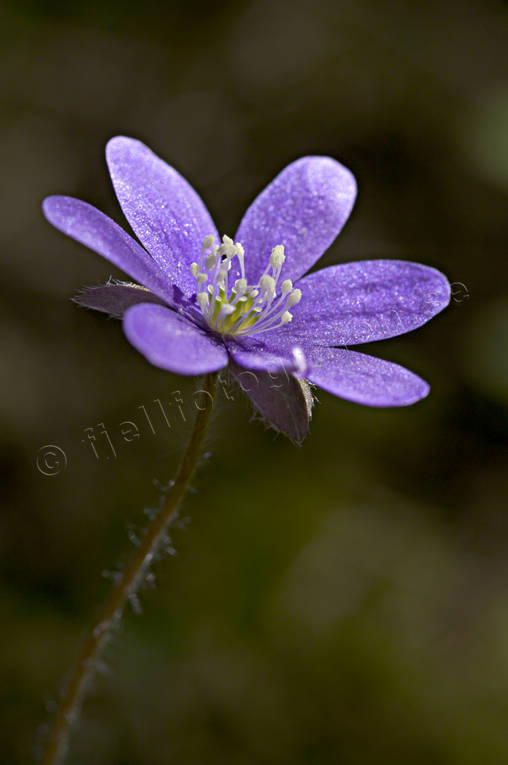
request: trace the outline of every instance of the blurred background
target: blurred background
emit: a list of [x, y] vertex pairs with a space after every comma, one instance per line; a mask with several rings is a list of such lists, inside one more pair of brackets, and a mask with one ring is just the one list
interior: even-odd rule
[[[508, 760], [508, 524], [505, 446], [508, 405], [506, 257], [508, 166], [507, 4], [494, 0], [411, 3], [329, 0], [134, 3], [7, 0], [1, 8], [1, 241], [3, 304], [1, 396], [2, 508], [0, 518], [2, 629], [0, 633], [1, 760], [10, 765], [32, 762], [53, 702], [114, 573], [161, 494], [158, 485], [171, 479], [189, 427], [197, 381], [177, 378], [151, 367], [124, 341], [119, 323], [70, 303], [77, 289], [121, 275], [103, 260], [56, 232], [41, 218], [40, 201], [51, 193], [67, 193], [90, 201], [125, 226], [108, 179], [102, 152], [108, 137], [121, 133], [141, 139], [184, 174], [205, 198], [221, 232], [232, 234], [248, 202], [287, 163], [304, 154], [325, 153], [342, 161], [358, 178], [359, 198], [348, 225], [320, 264], [389, 257], [424, 262], [445, 272], [454, 286], [451, 307], [417, 332], [364, 349], [414, 370], [433, 384], [429, 399], [406, 410], [370, 410], [320, 393], [309, 437], [300, 449], [252, 419], [252, 408], [237, 390], [221, 398], [210, 443], [210, 453], [183, 508], [184, 528], [175, 530], [169, 553], [154, 568], [155, 580], [140, 593], [141, 616], [129, 609], [84, 706], [82, 722], [73, 739], [69, 763], [107, 765], [373, 764], [504, 765]], [[37, 450], [48, 443], [64, 451], [67, 463], [46, 476], [36, 469]], [[142, 436], [132, 444], [121, 443], [118, 425], [126, 419], [137, 422]], [[84, 429], [94, 427], [99, 457], [93, 455]], [[164, 403], [171, 427], [164, 423], [156, 399]]]

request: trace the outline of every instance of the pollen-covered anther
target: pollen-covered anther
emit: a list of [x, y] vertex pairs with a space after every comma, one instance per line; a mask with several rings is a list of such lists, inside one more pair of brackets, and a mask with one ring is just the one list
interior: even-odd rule
[[[271, 251], [268, 264], [257, 284], [249, 285], [245, 275], [243, 246], [224, 234], [219, 245], [215, 245], [213, 236], [205, 237], [202, 244], [200, 263], [192, 263], [190, 270], [197, 283], [197, 301], [206, 322], [211, 329], [223, 335], [253, 335], [283, 326], [292, 320], [293, 316], [288, 309], [300, 301], [302, 294], [299, 289], [293, 289], [292, 281], [288, 278], [281, 283], [279, 295], [277, 284], [286, 258], [283, 245], [277, 245]], [[232, 287], [228, 286], [228, 278], [235, 256], [238, 264], [235, 270], [240, 272], [240, 278], [236, 278]]]
[[270, 264], [273, 270], [280, 270], [285, 260], [284, 249], [283, 245], [277, 245], [272, 251], [270, 257]]
[[198, 292], [197, 299], [199, 304], [204, 315], [205, 311], [205, 308], [208, 306], [209, 302], [209, 298], [207, 294], [203, 292], [199, 293]]
[[295, 288], [289, 296], [286, 304], [288, 308], [300, 302], [302, 295], [301, 289]]
[[268, 275], [263, 275], [260, 280], [260, 287], [265, 296], [270, 300], [273, 300], [275, 293], [275, 279]]
[[[213, 252], [205, 258], [205, 271], [209, 271], [216, 265], [218, 256], [217, 252]], [[215, 248], [213, 249], [217, 249], [219, 248]]]
[[246, 292], [247, 288], [247, 283], [246, 279], [242, 278], [241, 279], [237, 279], [234, 284], [234, 290], [237, 295], [242, 295]]
[[213, 245], [214, 241], [214, 237], [213, 235], [209, 235], [204, 238], [202, 245], [202, 249], [205, 250], [209, 248]]

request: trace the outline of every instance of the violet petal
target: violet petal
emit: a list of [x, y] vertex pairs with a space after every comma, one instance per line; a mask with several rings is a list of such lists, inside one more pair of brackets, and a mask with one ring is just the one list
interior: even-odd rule
[[313, 400], [309, 385], [305, 381], [286, 374], [270, 374], [266, 372], [252, 372], [232, 363], [230, 367], [233, 375], [242, 389], [251, 399], [256, 409], [262, 416], [277, 432], [281, 432], [295, 442], [300, 444], [308, 433], [311, 416]]
[[263, 341], [254, 337], [248, 338], [237, 338], [233, 337], [225, 337], [225, 342], [229, 353], [232, 359], [240, 366], [246, 369], [254, 371], [263, 371], [271, 373], [284, 372], [288, 374], [296, 370], [294, 361], [291, 352], [292, 345], [279, 350], [275, 347], [267, 348]]
[[121, 136], [109, 140], [106, 149], [106, 158], [117, 197], [125, 215], [139, 239], [176, 285], [188, 296], [196, 292], [196, 283], [189, 270], [192, 262], [199, 260], [203, 238], [209, 235], [218, 236], [214, 224], [204, 204], [196, 192], [180, 174], [139, 141]]
[[102, 285], [84, 288], [73, 297], [73, 301], [81, 306], [100, 311], [108, 314], [116, 318], [121, 318], [128, 308], [140, 303], [153, 303], [166, 305], [161, 299], [144, 287], [124, 282], [112, 281]]
[[86, 202], [71, 197], [61, 196], [52, 196], [45, 199], [42, 206], [44, 214], [48, 221], [59, 230], [86, 246], [97, 252], [136, 281], [142, 284], [167, 302], [173, 302], [173, 290], [165, 275], [156, 263], [141, 246], [110, 218]]
[[123, 320], [123, 329], [129, 341], [151, 364], [179, 375], [199, 375], [216, 371], [226, 366], [228, 359], [226, 350], [221, 341], [203, 331], [187, 319], [166, 307], [152, 304], [139, 304], [128, 309]]
[[[449, 304], [450, 296], [450, 286], [445, 276], [433, 268], [416, 263], [394, 260], [375, 260], [336, 265], [311, 274], [299, 281], [298, 286], [302, 292], [301, 302], [292, 308], [293, 320], [287, 329], [296, 344], [351, 345], [384, 339], [402, 334], [420, 327]], [[267, 337], [267, 342], [270, 346], [276, 339]]]
[[297, 160], [284, 169], [258, 196], [245, 213], [235, 237], [245, 248], [245, 265], [248, 282], [255, 283], [266, 268], [272, 248], [281, 244], [285, 247], [286, 260], [280, 278], [297, 280], [316, 262], [332, 243], [349, 217], [356, 195], [356, 182], [350, 171], [332, 158], [319, 156], [309, 156]]
[[350, 401], [374, 407], [387, 407], [404, 406], [412, 404], [428, 395], [430, 389], [428, 384], [418, 376], [397, 364], [354, 351], [344, 349], [324, 348], [306, 349], [305, 354], [309, 366], [305, 378], [332, 394]]

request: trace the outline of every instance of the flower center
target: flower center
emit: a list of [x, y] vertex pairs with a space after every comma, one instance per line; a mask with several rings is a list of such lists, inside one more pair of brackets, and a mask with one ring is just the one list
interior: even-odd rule
[[[207, 236], [203, 241], [200, 262], [191, 264], [191, 272], [197, 283], [197, 300], [208, 326], [213, 330], [224, 335], [245, 335], [256, 334], [277, 328], [291, 321], [293, 317], [288, 309], [300, 301], [302, 293], [298, 288], [294, 289], [290, 279], [281, 282], [279, 295], [277, 295], [277, 285], [285, 258], [283, 245], [278, 245], [272, 250], [267, 267], [256, 285], [248, 285], [245, 275], [244, 262], [244, 249], [239, 242], [234, 243], [230, 237], [223, 236], [221, 245], [214, 245], [214, 236]], [[228, 283], [228, 274], [232, 267], [232, 261], [236, 256], [238, 260], [241, 276], [230, 289]]]

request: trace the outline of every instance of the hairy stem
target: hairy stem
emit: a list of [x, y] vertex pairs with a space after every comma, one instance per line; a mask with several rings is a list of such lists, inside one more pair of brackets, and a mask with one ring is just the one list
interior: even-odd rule
[[192, 433], [182, 458], [174, 481], [160, 509], [149, 525], [140, 543], [116, 581], [91, 628], [76, 665], [64, 690], [54, 722], [47, 739], [42, 761], [42, 765], [61, 765], [65, 758], [72, 727], [78, 719], [81, 705], [89, 681], [93, 675], [100, 655], [129, 597], [135, 594], [156, 554], [168, 527], [176, 515], [180, 503], [193, 476], [203, 448], [216, 394], [218, 373], [206, 375], [202, 390], [202, 400], [196, 403], [198, 409]]

